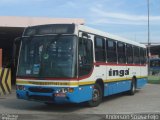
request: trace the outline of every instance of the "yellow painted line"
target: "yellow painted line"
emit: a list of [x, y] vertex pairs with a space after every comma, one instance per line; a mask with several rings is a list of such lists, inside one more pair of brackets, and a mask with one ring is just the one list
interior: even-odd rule
[[87, 81], [83, 82], [79, 82], [79, 85], [88, 85], [95, 84], [95, 81]]
[[96, 81], [92, 81], [78, 82], [79, 81], [75, 82], [43, 82], [29, 81], [21, 81], [17, 80], [16, 83], [16, 84], [20, 84], [23, 85], [21, 84], [25, 85], [29, 84], [30, 85], [50, 85], [63, 86], [72, 86], [85, 85], [94, 84], [95, 82]]
[[136, 78], [147, 78], [149, 76], [139, 76]]
[[17, 80], [16, 83], [18, 84], [22, 84], [26, 85], [24, 84], [38, 85], [50, 85], [63, 86], [61, 85], [66, 86], [74, 86], [78, 85], [78, 81], [76, 82], [49, 82], [41, 81], [43, 82], [35, 81], [26, 81], [28, 80], [24, 81]]
[[[122, 81], [131, 80], [133, 78], [131, 77], [129, 78], [117, 78], [104, 80], [105, 83], [111, 82], [115, 82]], [[136, 78], [146, 78], [148, 76], [139, 76]]]
[[84, 81], [70, 82], [49, 82], [41, 81], [43, 82], [35, 81], [29, 81], [25, 80], [27, 81], [23, 80], [24, 81], [20, 80], [17, 79], [16, 82], [17, 84], [21, 84], [26, 85], [24, 84], [35, 85], [54, 85], [61, 86], [62, 85], [67, 86], [71, 86], [86, 85], [93, 84], [96, 82], [94, 81]]
[[0, 95], [3, 95], [3, 92], [1, 86], [0, 89]]
[[[3, 91], [1, 87], [0, 88], [0, 95], [3, 95]], [[1, 75], [2, 69], [0, 69], [0, 75]], [[0, 77], [1, 77], [2, 76], [0, 76]]]
[[106, 82], [115, 82], [120, 81], [129, 80], [125, 78], [116, 78], [114, 79], [108, 79], [103, 81]]
[[11, 91], [11, 70], [8, 68], [0, 68], [0, 73], [1, 81], [0, 85], [1, 83], [0, 90], [0, 95], [2, 95], [9, 94]]
[[7, 70], [8, 69], [4, 69], [4, 72], [2, 77], [1, 75], [2, 79], [2, 82], [4, 89], [7, 95], [9, 92], [10, 91], [8, 91], [6, 86], [5, 81]]
[[[54, 82], [50, 81], [52, 82], [40, 81], [30, 81], [17, 79], [16, 82], [17, 84], [21, 84], [26, 85], [26, 84], [33, 85], [49, 85], [64, 86], [73, 86], [84, 85], [88, 85], [95, 84], [95, 81], [83, 81], [71, 82], [73, 81], [69, 82]], [[110, 79], [104, 80], [105, 83], [114, 82], [123, 81], [130, 80], [133, 78], [113, 78], [115, 79]], [[141, 76], [137, 78], [142, 78], [142, 76]]]
[[7, 81], [9, 89], [11, 90], [11, 70], [9, 70], [8, 80]]

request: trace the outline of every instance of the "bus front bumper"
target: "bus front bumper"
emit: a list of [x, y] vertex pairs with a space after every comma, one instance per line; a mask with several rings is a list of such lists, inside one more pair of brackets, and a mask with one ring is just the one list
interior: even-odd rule
[[65, 88], [59, 87], [50, 87], [32, 86], [17, 85], [17, 91], [16, 89], [17, 98], [20, 99], [28, 100], [33, 101], [45, 102], [50, 103], [79, 103], [91, 100], [92, 98], [92, 93], [93, 85], [89, 85], [85, 86], [77, 87], [70, 88], [66, 87]]

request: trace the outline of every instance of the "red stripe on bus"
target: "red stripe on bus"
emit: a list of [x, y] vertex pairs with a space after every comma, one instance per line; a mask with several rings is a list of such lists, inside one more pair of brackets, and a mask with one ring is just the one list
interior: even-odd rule
[[78, 80], [82, 80], [90, 77], [92, 74], [94, 70], [94, 67], [93, 67], [90, 73], [87, 75], [82, 76], [78, 78]]
[[[87, 75], [82, 76], [78, 78], [43, 78], [39, 79], [41, 78], [29, 77], [23, 77], [21, 76], [20, 78], [20, 76], [16, 78], [19, 79], [34, 80], [61, 80], [68, 81], [66, 80], [70, 81], [74, 81], [81, 80], [89, 78], [92, 74], [94, 70], [94, 67], [93, 67], [90, 73]], [[122, 64], [118, 63], [120, 64], [114, 63], [107, 63], [101, 62], [98, 62], [94, 63], [95, 66], [100, 65], [105, 65], [120, 66], [145, 66], [148, 64], [142, 64], [144, 65], [138, 64]]]
[[94, 68], [92, 68], [91, 72], [87, 75], [82, 76], [78, 78], [49, 78], [45, 77], [47, 78], [43, 78], [29, 77], [21, 77], [23, 76], [19, 77], [21, 76], [17, 77], [17, 79], [22, 79], [26, 80], [24, 79], [29, 80], [61, 80], [68, 81], [66, 80], [70, 81], [74, 81], [81, 80], [88, 78], [92, 75]]

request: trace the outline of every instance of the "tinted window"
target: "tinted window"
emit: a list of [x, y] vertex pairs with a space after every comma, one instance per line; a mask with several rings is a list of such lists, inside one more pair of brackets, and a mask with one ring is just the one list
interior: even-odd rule
[[141, 64], [145, 64], [146, 62], [146, 50], [144, 48], [140, 48], [140, 58]]
[[147, 62], [147, 51], [148, 50], [144, 49], [144, 64], [148, 63]]
[[92, 47], [93, 49], [92, 45], [92, 41], [88, 39], [82, 38], [80, 38], [79, 41], [79, 48], [78, 46], [79, 50], [79, 55], [78, 53], [79, 61], [79, 76], [81, 76], [89, 74], [91, 72], [93, 64], [93, 52]]
[[22, 45], [20, 53], [18, 71], [17, 76], [37, 77], [45, 78], [46, 77], [59, 77], [59, 78], [63, 77], [72, 78], [76, 76], [76, 50], [76, 41], [77, 41], [75, 36], [63, 36], [63, 35], [58, 37], [56, 36], [42, 36], [26, 37], [22, 39]]
[[126, 59], [125, 50], [125, 44], [121, 42], [118, 42], [117, 46], [118, 58], [118, 62], [121, 63], [126, 63]]
[[140, 64], [140, 57], [139, 53], [140, 55], [139, 49], [140, 48], [135, 46], [133, 47], [134, 49], [134, 63], [136, 64]]
[[107, 61], [110, 62], [117, 62], [117, 58], [116, 49], [116, 41], [111, 40], [107, 40], [106, 42], [107, 56]]
[[97, 37], [95, 39], [95, 60], [98, 61], [103, 61], [101, 62], [105, 61], [105, 57], [106, 59], [105, 54], [105, 40], [103, 38]]
[[127, 58], [127, 63], [130, 63], [128, 64], [133, 63], [133, 49], [132, 45], [128, 45], [127, 43], [126, 48], [126, 58], [127, 56], [126, 60]]

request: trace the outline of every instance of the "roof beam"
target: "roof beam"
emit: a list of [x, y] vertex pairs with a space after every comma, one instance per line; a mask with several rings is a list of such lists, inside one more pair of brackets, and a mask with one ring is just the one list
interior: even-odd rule
[[20, 17], [12, 16], [14, 17], [10, 16], [0, 16], [0, 27], [25, 27], [37, 25], [48, 24], [59, 24], [57, 23], [62, 24], [60, 23], [64, 24], [68, 24], [66, 23], [71, 24], [73, 23], [78, 24], [83, 24], [85, 23], [84, 19], [76, 18], [53, 18], [37, 17]]

